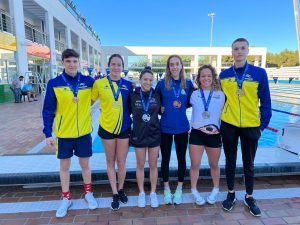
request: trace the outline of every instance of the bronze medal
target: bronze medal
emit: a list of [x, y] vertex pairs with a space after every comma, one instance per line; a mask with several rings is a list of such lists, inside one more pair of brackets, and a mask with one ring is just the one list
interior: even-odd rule
[[73, 102], [76, 103], [78, 103], [79, 100], [77, 96], [76, 98], [74, 95], [73, 100]]
[[178, 100], [174, 100], [173, 103], [173, 107], [176, 108], [180, 108], [181, 106], [181, 102]]
[[243, 90], [239, 88], [238, 90], [237, 88], [236, 95], [240, 97], [240, 96], [244, 96], [245, 94]]

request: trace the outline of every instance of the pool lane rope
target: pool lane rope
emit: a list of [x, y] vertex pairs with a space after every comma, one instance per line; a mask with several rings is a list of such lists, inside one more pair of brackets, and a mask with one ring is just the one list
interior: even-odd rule
[[[282, 113], [294, 116], [296, 116], [300, 117], [300, 114], [294, 113], [289, 112], [276, 109], [272, 109], [273, 111]], [[269, 125], [266, 129], [276, 133], [279, 131], [278, 129], [270, 127]]]

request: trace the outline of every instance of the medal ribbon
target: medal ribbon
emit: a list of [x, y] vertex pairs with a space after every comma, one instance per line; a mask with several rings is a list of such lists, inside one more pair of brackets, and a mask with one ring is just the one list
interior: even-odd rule
[[114, 96], [115, 101], [118, 101], [118, 97], [119, 97], [121, 91], [122, 79], [123, 78], [121, 78], [119, 83], [117, 92], [115, 91], [111, 78], [110, 80], [110, 76], [107, 76], [107, 78], [109, 82], [110, 86]]
[[203, 104], [205, 111], [208, 111], [209, 105], [212, 97], [213, 91], [214, 90], [210, 90], [210, 92], [207, 100], [206, 102], [204, 92], [202, 88], [199, 88], [199, 92], [200, 91], [203, 103]]
[[176, 90], [175, 86], [175, 82], [172, 80], [171, 79], [172, 85], [172, 87], [175, 98], [178, 99], [181, 91], [180, 87], [179, 86], [179, 90]]
[[240, 80], [238, 76], [238, 75], [235, 69], [234, 70], [234, 66], [232, 66], [233, 70], [236, 80], [237, 84], [239, 89], [242, 89], [242, 86], [245, 79], [248, 68], [248, 64], [246, 61], [246, 66], [241, 78]]
[[64, 81], [71, 90], [74, 95], [74, 97], [77, 97], [79, 87], [80, 81], [80, 75], [81, 74], [77, 73], [77, 83], [74, 90], [73, 86], [68, 82], [68, 81], [63, 72], [62, 77]]
[[152, 89], [151, 89], [147, 100], [145, 103], [143, 95], [142, 90], [140, 90], [140, 95], [144, 111], [145, 115], [148, 111], [152, 95]]

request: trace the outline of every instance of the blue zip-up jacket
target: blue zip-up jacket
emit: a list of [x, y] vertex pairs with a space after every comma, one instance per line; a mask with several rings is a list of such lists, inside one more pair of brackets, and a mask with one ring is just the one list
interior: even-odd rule
[[[179, 100], [181, 103], [181, 108], [174, 108], [173, 103], [176, 99], [172, 87], [168, 91], [165, 87], [165, 83], [164, 78], [158, 82], [155, 90], [160, 94], [161, 98], [162, 106], [164, 107], [164, 111], [162, 114], [160, 122], [161, 130], [162, 133], [177, 134], [187, 132], [190, 128], [189, 122], [186, 114], [186, 110], [189, 106], [189, 99], [194, 88], [191, 80], [187, 79], [186, 85], [186, 89], [180, 91]], [[176, 80], [172, 79], [175, 85], [177, 91], [180, 87], [180, 79]]]
[[47, 138], [52, 136], [52, 127], [55, 118], [54, 132], [57, 138], [76, 138], [91, 133], [92, 129], [91, 109], [91, 93], [94, 79], [88, 76], [85, 76], [79, 73], [73, 78], [65, 73], [63, 73], [70, 85], [75, 89], [78, 80], [78, 76], [80, 76], [80, 83], [78, 93], [78, 101], [77, 103], [73, 101], [73, 93], [64, 80], [61, 75], [48, 81], [42, 114], [43, 116], [44, 127], [43, 131], [46, 137]]
[[[245, 79], [242, 88], [245, 94], [244, 96], [238, 96], [236, 92], [238, 88], [236, 80], [234, 73], [233, 67], [228, 68], [220, 73], [220, 78], [223, 91], [226, 97], [226, 102], [225, 102], [221, 116], [221, 120], [237, 127], [245, 128], [246, 127], [260, 127], [261, 130], [264, 130], [268, 125], [270, 121], [272, 115], [270, 91], [269, 89], [268, 78], [265, 70], [259, 67], [248, 64], [248, 68]], [[245, 69], [246, 65], [242, 68], [235, 69], [240, 80]]]

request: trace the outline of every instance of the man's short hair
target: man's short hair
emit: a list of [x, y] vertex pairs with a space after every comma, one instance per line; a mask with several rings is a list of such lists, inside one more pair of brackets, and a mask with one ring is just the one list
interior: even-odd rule
[[22, 75], [18, 77], [21, 78], [23, 79], [25, 77]]
[[249, 43], [247, 39], [245, 38], [237, 38], [237, 39], [233, 41], [231, 47], [237, 42], [246, 42], [249, 47]]
[[80, 56], [75, 50], [71, 49], [65, 49], [62, 53], [62, 61], [66, 58], [68, 58], [72, 57], [79, 58]]

